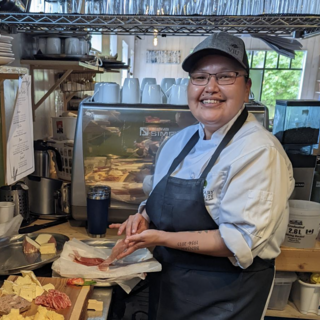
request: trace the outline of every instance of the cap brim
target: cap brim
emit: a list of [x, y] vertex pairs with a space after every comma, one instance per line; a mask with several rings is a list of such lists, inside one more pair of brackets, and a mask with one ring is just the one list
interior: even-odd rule
[[240, 61], [236, 59], [231, 55], [223, 51], [216, 49], [203, 49], [196, 52], [192, 53], [183, 61], [182, 65], [182, 69], [187, 72], [190, 72], [195, 66], [198, 61], [202, 58], [209, 55], [213, 55], [217, 54], [229, 57], [236, 61], [247, 71], [249, 71], [243, 62]]

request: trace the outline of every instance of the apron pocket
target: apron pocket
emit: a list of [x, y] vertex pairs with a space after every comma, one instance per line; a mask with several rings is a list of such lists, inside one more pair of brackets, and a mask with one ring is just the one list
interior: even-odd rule
[[211, 309], [214, 313], [214, 309], [218, 309], [232, 312], [234, 308], [237, 299], [236, 295], [240, 286], [242, 274], [243, 273], [214, 272], [195, 270], [190, 270], [188, 278], [186, 280], [188, 289], [185, 295], [186, 300], [197, 305]]

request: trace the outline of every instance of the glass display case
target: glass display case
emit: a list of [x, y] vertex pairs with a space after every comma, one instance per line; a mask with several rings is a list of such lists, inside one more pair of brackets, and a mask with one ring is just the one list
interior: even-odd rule
[[276, 100], [276, 104], [273, 129], [273, 133], [283, 145], [299, 145], [298, 150], [302, 146], [318, 144], [320, 123], [320, 101], [314, 100]]
[[[150, 189], [150, 179], [153, 174], [158, 152], [167, 139], [183, 128], [196, 123], [196, 120], [186, 106], [169, 105], [165, 104], [155, 105], [139, 104], [135, 105], [125, 104], [100, 104], [85, 100], [79, 107], [74, 147], [72, 179], [72, 219], [86, 221], [86, 195], [90, 188], [99, 185], [106, 185], [111, 187], [111, 206], [109, 210], [109, 222], [122, 222], [131, 214], [136, 213], [140, 202], [146, 199]], [[267, 107], [251, 104], [248, 108], [250, 112], [255, 113], [262, 124], [268, 124], [268, 119]]]

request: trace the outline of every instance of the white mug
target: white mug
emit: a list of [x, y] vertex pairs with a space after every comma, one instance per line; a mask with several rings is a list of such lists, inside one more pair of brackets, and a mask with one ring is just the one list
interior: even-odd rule
[[139, 79], [137, 78], [125, 78], [121, 93], [121, 99], [122, 103], [134, 104], [139, 103], [140, 103], [140, 90]]
[[154, 78], [143, 78], [142, 82], [141, 83], [141, 92], [143, 92], [144, 88], [147, 83], [150, 84], [156, 84], [156, 79]]
[[170, 94], [170, 92], [172, 85], [176, 84], [175, 83], [175, 79], [173, 78], [163, 78], [161, 82], [161, 87], [163, 91], [166, 94], [167, 98]]
[[38, 45], [37, 52], [39, 49], [42, 53], [43, 54], [47, 53], [46, 52], [46, 47], [47, 39], [45, 38], [39, 38], [38, 41]]
[[146, 84], [144, 87], [143, 93], [142, 96], [142, 103], [149, 104], [161, 104], [163, 100], [163, 94], [160, 85], [152, 84]]
[[98, 92], [94, 99], [96, 102], [105, 103], [120, 103], [120, 87], [117, 83], [111, 82], [102, 82], [98, 87], [97, 85], [97, 90]]
[[88, 42], [84, 39], [80, 39], [79, 43], [80, 53], [82, 55], [88, 54]]
[[13, 202], [0, 202], [0, 224], [3, 223], [5, 223], [11, 220], [14, 216], [14, 211], [15, 203]]
[[65, 54], [70, 55], [79, 55], [80, 53], [80, 42], [78, 38], [75, 37], [65, 38]]
[[187, 86], [185, 85], [173, 85], [171, 89], [171, 92], [168, 101], [169, 104], [180, 105], [186, 105], [188, 104], [187, 93]]
[[61, 39], [57, 37], [48, 37], [46, 43], [46, 54], [61, 54]]

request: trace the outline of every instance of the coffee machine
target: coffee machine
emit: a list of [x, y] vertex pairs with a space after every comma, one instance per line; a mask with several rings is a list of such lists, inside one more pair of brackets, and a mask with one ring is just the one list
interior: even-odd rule
[[292, 163], [295, 182], [295, 188], [291, 198], [310, 201], [317, 158], [313, 151], [318, 148], [319, 140], [320, 118], [320, 101], [314, 100], [276, 100], [275, 116], [274, 118], [273, 133], [282, 144], [288, 156]]

